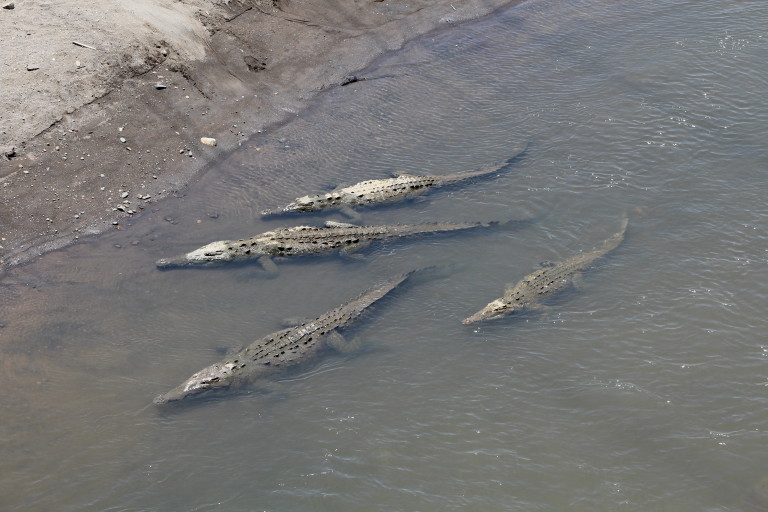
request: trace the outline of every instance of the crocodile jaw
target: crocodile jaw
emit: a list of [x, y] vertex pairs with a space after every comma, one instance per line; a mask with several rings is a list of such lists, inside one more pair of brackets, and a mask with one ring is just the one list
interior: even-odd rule
[[512, 313], [519, 309], [503, 299], [501, 298], [491, 302], [485, 307], [473, 315], [461, 321], [464, 325], [468, 325], [480, 321], [499, 318]]
[[304, 196], [295, 200], [281, 209], [282, 213], [306, 212], [310, 212], [319, 210], [325, 206], [325, 202], [321, 196], [314, 195], [316, 196]]
[[188, 266], [214, 265], [215, 264], [228, 261], [232, 259], [232, 254], [228, 249], [228, 241], [217, 241], [185, 254], [181, 256], [160, 259], [156, 262], [156, 266], [161, 269]]
[[230, 386], [232, 373], [232, 365], [228, 365], [214, 364], [194, 374], [188, 379], [178, 386], [167, 392], [157, 396], [153, 401], [155, 405], [161, 405], [190, 398], [209, 390], [226, 388]]

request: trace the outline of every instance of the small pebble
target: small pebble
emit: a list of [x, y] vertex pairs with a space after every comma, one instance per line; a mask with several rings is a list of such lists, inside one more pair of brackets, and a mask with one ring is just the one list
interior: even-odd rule
[[155, 86], [156, 89], [159, 90], [166, 89], [167, 87], [167, 86], [161, 83], [156, 83]]
[[215, 146], [217, 145], [217, 141], [215, 138], [205, 137], [201, 137], [200, 142], [203, 144], [210, 146]]
[[11, 10], [15, 8], [15, 3], [13, 2], [8, 2], [1, 7], [4, 9]]
[[120, 139], [119, 139], [121, 143], [126, 143], [126, 139], [124, 137], [120, 137]]

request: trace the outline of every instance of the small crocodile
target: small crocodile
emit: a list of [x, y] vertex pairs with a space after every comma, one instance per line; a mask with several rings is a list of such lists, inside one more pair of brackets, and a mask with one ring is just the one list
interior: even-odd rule
[[350, 207], [366, 206], [396, 202], [422, 195], [435, 188], [445, 186], [479, 177], [490, 176], [506, 167], [526, 150], [527, 143], [517, 148], [512, 156], [502, 161], [472, 171], [442, 175], [414, 175], [400, 172], [391, 178], [363, 181], [353, 185], [336, 189], [325, 194], [309, 195], [298, 198], [284, 207], [274, 210], [264, 210], [261, 215], [271, 215], [339, 209], [351, 216], [356, 216]]
[[218, 390], [236, 388], [282, 371], [286, 368], [306, 362], [328, 347], [343, 351], [346, 342], [338, 331], [348, 326], [365, 312], [373, 304], [381, 299], [419, 270], [413, 270], [391, 278], [382, 284], [362, 294], [358, 297], [312, 320], [293, 327], [275, 332], [255, 341], [235, 354], [226, 358], [199, 371], [173, 389], [156, 397], [153, 402], [159, 405], [188, 398], [210, 390]]
[[283, 257], [337, 252], [348, 256], [376, 241], [436, 233], [467, 230], [498, 225], [498, 222], [477, 223], [432, 223], [365, 226], [329, 221], [324, 227], [308, 226], [298, 226], [271, 230], [247, 239], [217, 241], [177, 257], [160, 259], [155, 264], [162, 269], [190, 266], [212, 265], [230, 262], [257, 260], [268, 272], [275, 273], [276, 269], [271, 257], [276, 256]]
[[593, 262], [615, 248], [623, 241], [629, 219], [623, 219], [620, 231], [610, 237], [599, 246], [587, 252], [583, 252], [557, 263], [545, 263], [539, 268], [528, 275], [516, 284], [508, 286], [503, 296], [491, 302], [478, 312], [462, 321], [466, 325], [484, 320], [496, 318], [526, 309], [547, 309], [539, 302], [564, 290], [578, 280], [582, 271], [589, 267]]

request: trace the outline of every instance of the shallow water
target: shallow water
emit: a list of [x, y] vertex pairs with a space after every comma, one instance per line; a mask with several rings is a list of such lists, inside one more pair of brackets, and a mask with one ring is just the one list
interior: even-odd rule
[[[424, 37], [359, 74], [370, 79], [326, 92], [311, 110], [273, 133], [254, 138], [181, 194], [145, 213], [126, 229], [55, 253], [10, 273], [0, 282], [1, 314], [0, 510], [20, 510], [436, 510], [764, 510], [750, 489], [767, 474], [768, 365], [766, 264], [768, 260], [767, 180], [768, 4], [760, 0], [596, 1], [531, 1], [489, 18]], [[473, 169], [505, 157], [511, 146], [529, 140], [527, 155], [499, 177], [435, 193], [424, 202], [362, 211], [364, 223], [504, 219], [534, 215], [535, 222], [521, 228], [387, 244], [371, 249], [364, 263], [328, 258], [279, 263], [280, 277], [265, 280], [252, 266], [158, 272], [153, 261], [217, 240], [247, 236], [285, 224], [313, 223], [340, 215], [264, 220], [258, 214], [306, 193], [401, 171], [439, 173]], [[393, 294], [350, 333], [362, 346], [353, 354], [331, 355], [265, 389], [205, 399], [195, 406], [160, 410], [150, 400], [232, 349], [279, 328], [282, 317], [319, 315], [396, 272], [431, 263], [456, 263], [450, 275], [414, 282]], [[557, 261], [598, 244], [616, 230], [625, 212], [631, 218], [626, 241], [585, 275], [581, 288], [557, 299], [550, 314], [530, 313], [472, 328], [459, 323], [545, 260]]]

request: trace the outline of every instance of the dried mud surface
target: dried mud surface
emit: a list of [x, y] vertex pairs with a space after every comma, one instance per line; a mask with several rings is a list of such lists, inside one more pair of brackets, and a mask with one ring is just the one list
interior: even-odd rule
[[[482, 16], [520, 0], [414, 1], [388, 0], [97, 0], [76, 5], [64, 0], [18, 0], [1, 4], [0, 31], [4, 34], [0, 57], [0, 271], [85, 237], [128, 226], [150, 204], [183, 188], [212, 161], [237, 147], [253, 135], [297, 116], [320, 91], [340, 85], [382, 53], [399, 49], [409, 40], [433, 30]], [[203, 136], [216, 139], [216, 146], [200, 143]]]

